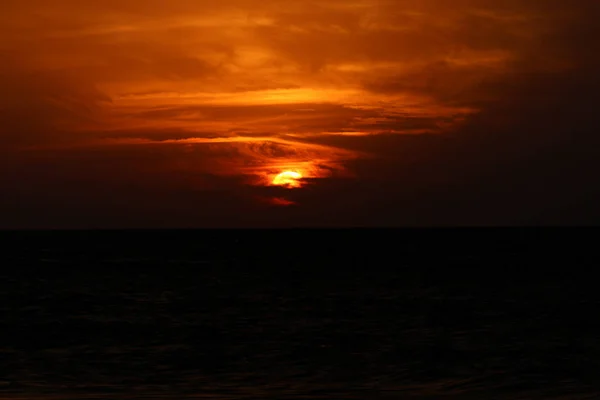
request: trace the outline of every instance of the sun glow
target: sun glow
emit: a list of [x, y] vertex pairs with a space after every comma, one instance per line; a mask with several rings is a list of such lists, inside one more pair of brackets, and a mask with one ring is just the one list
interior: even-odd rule
[[293, 171], [284, 171], [279, 174], [273, 179], [272, 184], [278, 186], [283, 186], [289, 188], [297, 188], [301, 187], [301, 182], [302, 176], [299, 172]]

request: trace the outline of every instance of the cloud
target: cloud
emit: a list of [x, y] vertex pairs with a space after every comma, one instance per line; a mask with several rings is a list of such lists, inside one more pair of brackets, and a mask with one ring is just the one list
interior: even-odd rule
[[[294, 2], [284, 9], [272, 2], [226, 1], [218, 6], [201, 1], [193, 2], [179, 0], [166, 4], [101, 1], [92, 5], [69, 1], [59, 1], [51, 6], [38, 1], [9, 2], [4, 5], [4, 30], [12, 34], [1, 45], [14, 59], [14, 69], [6, 73], [4, 79], [19, 85], [25, 78], [17, 75], [22, 71], [59, 75], [78, 82], [77, 89], [97, 90], [115, 102], [105, 110], [117, 115], [135, 118], [154, 117], [153, 125], [169, 125], [173, 118], [203, 124], [212, 117], [207, 105], [221, 105], [234, 120], [246, 111], [240, 106], [267, 105], [277, 108], [284, 104], [313, 107], [315, 103], [337, 105], [342, 114], [347, 114], [347, 106], [379, 104], [381, 115], [394, 114], [393, 103], [411, 108], [416, 103], [429, 110], [435, 119], [435, 111], [444, 106], [428, 99], [430, 94], [418, 90], [369, 95], [364, 89], [372, 80], [392, 74], [394, 79], [402, 79], [396, 72], [407, 70], [407, 78], [425, 63], [434, 63], [449, 56], [447, 45], [431, 38], [430, 29], [439, 24], [438, 19], [419, 16], [419, 7], [406, 3], [394, 13], [389, 13], [390, 4], [362, 1], [341, 3], [336, 1], [320, 3]], [[408, 24], [401, 31], [390, 27], [400, 21], [390, 20], [390, 15], [396, 15]], [[122, 127], [127, 121], [104, 116], [102, 122]], [[78, 103], [90, 106], [94, 99], [79, 96]], [[390, 88], [389, 82], [378, 81], [373, 84]], [[329, 115], [338, 124], [348, 123]], [[256, 121], [243, 120], [251, 127]], [[43, 89], [39, 88], [39, 98], [44, 96]], [[55, 111], [48, 105], [48, 113]]]
[[[0, 66], [0, 139], [4, 145], [31, 144], [64, 138], [65, 132], [72, 131], [73, 127], [92, 124], [101, 117], [100, 112], [101, 105], [111, 101], [108, 97], [86, 81], [75, 78], [61, 72], [27, 70], [10, 61]], [[77, 140], [72, 132], [67, 140]]]
[[[599, 196], [593, 184], [593, 171], [598, 169], [598, 71], [600, 58], [588, 46], [600, 33], [596, 23], [600, 8], [596, 1], [518, 0], [369, 0], [287, 1], [284, 8], [279, 1], [235, 0], [214, 1], [75, 1], [7, 0], [0, 5], [0, 53], [5, 61], [0, 67], [0, 141], [3, 169], [0, 175], [14, 196], [2, 201], [25, 221], [56, 213], [49, 225], [80, 210], [81, 216], [118, 214], [126, 221], [142, 223], [145, 215], [164, 213], [166, 221], [234, 221], [251, 224], [263, 218], [274, 223], [281, 218], [291, 223], [378, 224], [586, 220]], [[269, 186], [270, 176], [284, 169], [303, 169], [309, 186], [295, 192]], [[297, 204], [273, 212], [264, 197]], [[32, 217], [14, 210], [28, 203]], [[144, 202], [126, 219], [127, 206]], [[178, 197], [184, 204], [175, 212]]]

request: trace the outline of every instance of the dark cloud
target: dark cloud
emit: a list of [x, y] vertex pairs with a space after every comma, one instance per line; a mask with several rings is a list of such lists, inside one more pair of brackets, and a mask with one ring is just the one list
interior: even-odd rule
[[10, 59], [0, 67], [0, 139], [4, 145], [33, 144], [51, 140], [78, 140], [71, 134], [65, 139], [65, 132], [71, 130], [73, 126], [94, 124], [98, 122], [101, 117], [99, 112], [101, 103], [110, 102], [110, 98], [97, 89], [94, 85], [61, 72], [29, 70]]

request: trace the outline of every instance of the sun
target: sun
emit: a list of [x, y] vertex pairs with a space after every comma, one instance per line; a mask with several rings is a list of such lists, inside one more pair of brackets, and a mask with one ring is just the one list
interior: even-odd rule
[[284, 186], [290, 188], [297, 188], [301, 187], [301, 182], [302, 176], [299, 172], [293, 171], [284, 171], [274, 177], [272, 184], [278, 186]]

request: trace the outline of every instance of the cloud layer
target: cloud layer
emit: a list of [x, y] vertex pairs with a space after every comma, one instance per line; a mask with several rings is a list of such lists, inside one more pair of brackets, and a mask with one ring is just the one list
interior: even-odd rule
[[[11, 195], [2, 200], [14, 219], [7, 226], [52, 225], [91, 220], [90, 214], [115, 215], [113, 225], [181, 225], [183, 221], [210, 225], [205, 216], [232, 225], [276, 224], [283, 214], [291, 224], [388, 224], [485, 223], [547, 221], [596, 197], [588, 176], [596, 164], [598, 118], [594, 106], [600, 84], [596, 74], [599, 58], [589, 46], [600, 34], [595, 22], [600, 6], [593, 0], [564, 1], [470, 0], [350, 0], [304, 1], [224, 0], [217, 3], [200, 0], [142, 1], [6, 0], [0, 6], [0, 118], [0, 143], [3, 156], [1, 178]], [[301, 171], [309, 185], [294, 192], [268, 186], [273, 175], [288, 169]], [[286, 199], [278, 204], [298, 204], [286, 210], [273, 210], [265, 198]], [[107, 205], [106, 189], [120, 187], [118, 199]], [[80, 193], [80, 217], [73, 214], [73, 193]], [[162, 194], [151, 202], [143, 190]], [[78, 184], [94, 180], [94, 188], [83, 189]], [[584, 199], [580, 201], [564, 195], [567, 190]], [[162, 223], [148, 216], [163, 214]], [[149, 204], [130, 210], [143, 199]]]

